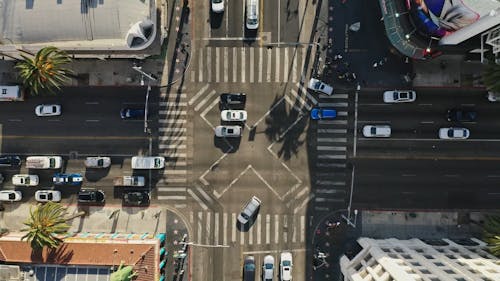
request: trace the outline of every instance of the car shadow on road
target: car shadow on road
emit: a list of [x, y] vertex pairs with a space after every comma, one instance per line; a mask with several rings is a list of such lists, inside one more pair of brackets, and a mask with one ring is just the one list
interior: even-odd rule
[[214, 141], [214, 146], [218, 148], [224, 153], [235, 153], [239, 148], [241, 141], [241, 137], [235, 138], [228, 138], [218, 137], [214, 136], [213, 143]]
[[96, 182], [106, 177], [109, 172], [109, 168], [100, 169], [96, 168], [87, 168], [84, 175], [86, 180], [90, 182]]

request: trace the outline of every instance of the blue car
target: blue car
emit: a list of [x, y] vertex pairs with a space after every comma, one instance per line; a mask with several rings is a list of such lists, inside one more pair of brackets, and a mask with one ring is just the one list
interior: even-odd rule
[[69, 174], [56, 173], [53, 177], [53, 181], [54, 185], [70, 185], [74, 186], [79, 185], [83, 182], [83, 178], [81, 174], [73, 173], [75, 174]]
[[142, 109], [125, 108], [121, 110], [120, 115], [122, 119], [140, 119], [144, 118], [145, 112], [145, 111], [146, 110]]
[[313, 108], [311, 111], [310, 115], [313, 120], [326, 119], [335, 119], [337, 116], [337, 112], [335, 109], [331, 109]]

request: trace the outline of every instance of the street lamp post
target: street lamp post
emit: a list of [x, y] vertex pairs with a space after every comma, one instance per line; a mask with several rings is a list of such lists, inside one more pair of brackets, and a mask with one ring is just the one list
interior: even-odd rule
[[149, 81], [156, 81], [157, 79], [152, 75], [147, 73], [143, 71], [141, 66], [132, 66], [133, 69], [141, 74], [141, 86], [144, 85], [144, 77], [148, 78], [148, 83], [145, 101], [145, 105], [144, 124], [144, 133], [148, 132], [147, 122], [148, 106], [149, 94], [151, 90], [151, 86], [149, 85]]

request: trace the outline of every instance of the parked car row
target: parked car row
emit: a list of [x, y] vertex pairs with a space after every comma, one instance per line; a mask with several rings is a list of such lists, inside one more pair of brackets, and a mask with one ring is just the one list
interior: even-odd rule
[[[279, 271], [279, 280], [284, 281], [288, 281], [292, 280], [292, 276], [293, 260], [291, 252], [282, 252], [280, 256]], [[266, 255], [263, 260], [262, 269], [262, 280], [267, 281], [272, 281], [274, 277], [275, 273], [275, 258], [271, 255]], [[255, 281], [255, 270], [256, 272], [255, 258], [253, 255], [245, 256], [243, 267], [243, 281]]]
[[[63, 160], [61, 156], [30, 156], [26, 158], [26, 167], [29, 169], [60, 169], [62, 166]], [[165, 158], [160, 156], [133, 156], [131, 163], [132, 169], [161, 169], [165, 167]], [[95, 169], [108, 168], [111, 164], [111, 158], [109, 157], [95, 156], [97, 157], [87, 157], [84, 161], [85, 167], [90, 168], [97, 168]], [[5, 155], [0, 157], [0, 167], [19, 167], [22, 162], [19, 156]]]
[[246, 95], [243, 93], [224, 93], [220, 95], [220, 106], [222, 110], [221, 113], [221, 120], [225, 122], [230, 122], [237, 123], [234, 125], [222, 125], [216, 126], [215, 131], [215, 135], [218, 137], [241, 137], [243, 129], [241, 125], [237, 124], [247, 121], [247, 113], [244, 109], [246, 101]]

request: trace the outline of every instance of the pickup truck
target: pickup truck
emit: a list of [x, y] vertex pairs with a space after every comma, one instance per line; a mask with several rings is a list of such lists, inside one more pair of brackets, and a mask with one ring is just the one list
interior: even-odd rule
[[58, 156], [31, 156], [26, 158], [26, 167], [29, 169], [57, 169], [61, 168], [62, 164], [62, 157]]
[[145, 186], [145, 178], [141, 176], [124, 176], [120, 177], [116, 177], [113, 182], [114, 182], [114, 186], [134, 186], [141, 187]]

